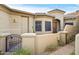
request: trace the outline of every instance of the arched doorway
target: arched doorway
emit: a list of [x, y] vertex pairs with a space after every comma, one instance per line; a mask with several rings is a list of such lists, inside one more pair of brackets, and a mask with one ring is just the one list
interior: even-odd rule
[[59, 19], [55, 19], [53, 22], [53, 33], [58, 33], [56, 32], [60, 31], [60, 20]]

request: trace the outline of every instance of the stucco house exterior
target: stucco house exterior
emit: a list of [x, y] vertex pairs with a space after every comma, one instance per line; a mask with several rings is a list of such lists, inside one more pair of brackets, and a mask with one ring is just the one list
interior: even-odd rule
[[64, 29], [65, 25], [66, 24], [68, 24], [66, 23], [72, 21], [70, 18], [70, 20], [65, 19], [68, 18], [69, 19], [68, 16], [67, 18], [65, 14], [64, 16], [65, 12], [66, 11], [64, 11], [57, 9], [52, 10], [47, 12], [48, 13], [34, 13], [36, 14], [29, 12], [23, 11], [9, 8], [8, 6], [0, 4], [0, 33], [11, 33], [15, 34], [30, 33], [34, 33], [32, 32], [39, 33], [55, 33]]
[[[55, 10], [48, 11], [48, 15], [49, 14], [53, 16], [55, 16], [55, 21], [58, 21], [53, 24], [55, 25], [57, 22], [57, 27], [55, 26], [54, 25], [54, 30], [57, 30], [54, 32], [60, 31], [58, 30], [63, 30], [64, 28], [64, 15], [65, 11], [57, 9], [53, 9]], [[63, 24], [63, 25], [62, 26], [62, 24]]]
[[[47, 47], [48, 46], [52, 44], [53, 45], [57, 47], [62, 44], [63, 45], [67, 44], [67, 42], [72, 42], [68, 40], [72, 39], [72, 35], [70, 34], [74, 34], [76, 31], [75, 32], [75, 27], [73, 27], [79, 24], [79, 22], [76, 21], [79, 21], [79, 11], [77, 10], [76, 12], [70, 13], [65, 14], [66, 12], [62, 10], [56, 9], [49, 11], [46, 12], [48, 13], [33, 13], [19, 10], [13, 9], [5, 5], [1, 4], [0, 5], [0, 50], [4, 52], [8, 52], [8, 48], [9, 50], [13, 49], [13, 51], [17, 49], [18, 48], [19, 49], [17, 46], [22, 47], [20, 48], [26, 49], [28, 48], [32, 50], [32, 53], [36, 54], [40, 54], [40, 53], [44, 52]], [[68, 31], [63, 30], [66, 28]], [[67, 25], [72, 25], [70, 26], [65, 26]], [[17, 35], [20, 34], [19, 36]], [[39, 34], [44, 34], [42, 35]], [[16, 46], [17, 48], [15, 48]]]
[[[14, 33], [18, 34], [27, 33], [37, 32], [38, 34], [38, 32], [43, 33], [53, 32], [52, 23], [54, 19], [54, 16], [51, 16], [46, 14], [42, 15], [44, 14], [35, 14], [28, 12], [26, 12], [18, 10], [12, 9], [4, 5], [0, 5], [0, 33], [8, 33], [6, 32]], [[49, 29], [45, 29], [47, 30], [46, 32], [44, 27], [46, 26], [44, 26], [45, 24], [45, 20], [46, 22], [46, 23], [50, 25], [50, 28]], [[47, 24], [46, 27], [49, 27]], [[35, 28], [36, 26], [36, 30]]]

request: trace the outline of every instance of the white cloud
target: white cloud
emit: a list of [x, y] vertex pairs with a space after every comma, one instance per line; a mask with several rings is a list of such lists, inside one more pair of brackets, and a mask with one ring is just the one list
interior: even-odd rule
[[[39, 7], [35, 6], [37, 7], [25, 5], [24, 6], [19, 4], [20, 5], [13, 4], [9, 5], [11, 4], [5, 4], [8, 6], [12, 8], [25, 11], [34, 13], [39, 12], [46, 12], [55, 8], [57, 7], [48, 8], [50, 7]], [[64, 8], [58, 8], [65, 11], [68, 13], [71, 12], [76, 12], [74, 11], [79, 10], [79, 4], [75, 4], [75, 6], [72, 6]]]
[[24, 6], [12, 6], [8, 4], [5, 4], [11, 8], [21, 10], [34, 13], [39, 12], [46, 12], [51, 9], [48, 8], [46, 7], [33, 7], [29, 6], [31, 7], [27, 6], [23, 7]]

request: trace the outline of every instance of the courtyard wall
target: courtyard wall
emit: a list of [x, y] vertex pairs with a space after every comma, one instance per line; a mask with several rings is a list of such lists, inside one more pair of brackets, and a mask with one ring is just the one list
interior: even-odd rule
[[53, 45], [58, 46], [58, 34], [45, 34], [37, 35], [33, 33], [34, 34], [28, 33], [20, 35], [22, 36], [22, 48], [27, 49], [27, 48], [31, 49], [33, 54], [40, 54], [44, 52], [47, 47], [48, 46], [52, 44]]

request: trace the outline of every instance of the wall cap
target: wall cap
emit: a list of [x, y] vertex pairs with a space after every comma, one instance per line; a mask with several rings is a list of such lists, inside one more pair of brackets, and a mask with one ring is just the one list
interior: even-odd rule
[[77, 35], [76, 33], [76, 37], [79, 36], [79, 32]]
[[36, 36], [36, 33], [25, 33], [20, 35], [23, 37], [25, 37], [30, 36], [28, 37], [32, 36]]
[[68, 33], [68, 31], [60, 31], [57, 33]]
[[4, 37], [11, 34], [12, 33], [0, 33], [0, 37]]

